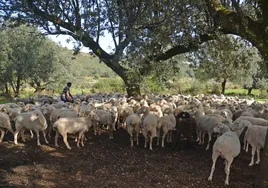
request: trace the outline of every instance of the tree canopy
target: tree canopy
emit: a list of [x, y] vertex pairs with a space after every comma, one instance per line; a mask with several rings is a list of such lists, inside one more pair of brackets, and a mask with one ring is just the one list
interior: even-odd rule
[[[222, 83], [222, 94], [224, 94], [226, 82], [229, 81], [242, 85], [246, 84], [248, 87], [252, 87], [253, 81], [260, 69], [260, 65], [263, 60], [262, 59], [257, 49], [251, 46], [245, 41], [239, 37], [234, 37], [231, 35], [223, 35], [217, 39], [204, 44], [200, 49], [195, 52], [195, 56], [191, 60], [197, 64], [197, 71], [200, 79], [214, 79]], [[258, 75], [263, 76], [264, 75]]]
[[[41, 90], [43, 86], [48, 84], [59, 77], [64, 69], [65, 71], [67, 66], [63, 65], [68, 61], [64, 61], [62, 56], [61, 58], [57, 52], [59, 48], [55, 43], [49, 40], [40, 33], [35, 27], [23, 24], [17, 27], [13, 27], [13, 23], [7, 22], [2, 25], [2, 31], [0, 31], [1, 44], [0, 46], [1, 50], [0, 59], [1, 57], [0, 68], [1, 66], [0, 78], [3, 84], [10, 85], [15, 93], [15, 96], [19, 95], [20, 89], [23, 84], [28, 83], [37, 90]], [[63, 67], [63, 69], [58, 69], [59, 65]]]

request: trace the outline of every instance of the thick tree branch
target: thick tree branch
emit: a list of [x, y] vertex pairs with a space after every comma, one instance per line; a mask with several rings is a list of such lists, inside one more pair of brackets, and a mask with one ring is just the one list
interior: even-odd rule
[[249, 41], [259, 50], [262, 55], [264, 59], [268, 60], [268, 34], [263, 23], [254, 20], [250, 17], [245, 15], [240, 14], [235, 11], [226, 8], [218, 1], [220, 0], [206, 0], [207, 5], [208, 9], [214, 20], [215, 25], [219, 30], [224, 32], [225, 33], [234, 34], [240, 36], [245, 39]]
[[179, 54], [185, 53], [189, 52], [198, 48], [200, 44], [201, 44], [208, 41], [213, 40], [216, 38], [215, 35], [211, 35], [205, 34], [200, 36], [200, 42], [198, 43], [192, 43], [187, 46], [181, 45], [176, 46], [170, 49], [163, 53], [156, 56], [150, 58], [150, 60], [158, 61], [165, 60], [169, 59], [170, 58]]
[[100, 14], [100, 9], [99, 5], [98, 0], [96, 0], [97, 10], [98, 15], [97, 22], [97, 34], [96, 43], [100, 44], [99, 43], [99, 40], [101, 28], [100, 23], [101, 25], [100, 21], [101, 23], [100, 19], [101, 21]]
[[114, 56], [109, 54], [100, 47], [99, 44], [94, 41], [88, 34], [88, 33], [82, 30], [78, 30], [78, 28], [74, 26], [70, 23], [67, 23], [61, 19], [53, 15], [49, 15], [49, 14], [39, 9], [34, 5], [32, 1], [28, 1], [28, 5], [31, 10], [38, 16], [47, 20], [63, 28], [67, 29], [67, 31], [61, 31], [58, 26], [58, 30], [54, 32], [51, 32], [51, 34], [67, 34], [73, 37], [74, 39], [82, 42], [84, 46], [89, 47], [100, 59], [102, 61], [116, 73], [123, 79], [127, 79], [126, 74], [126, 69], [114, 61]]

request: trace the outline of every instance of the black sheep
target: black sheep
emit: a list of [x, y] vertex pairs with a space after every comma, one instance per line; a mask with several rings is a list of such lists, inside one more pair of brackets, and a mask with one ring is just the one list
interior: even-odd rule
[[193, 134], [197, 133], [196, 132], [196, 123], [195, 119], [191, 117], [191, 116], [188, 112], [184, 112], [184, 111], [180, 113], [176, 116], [176, 135], [174, 141], [173, 148], [172, 146], [172, 151], [174, 151], [177, 147], [179, 144], [181, 137], [182, 134], [183, 138], [186, 138], [187, 140], [187, 146], [190, 147], [191, 147], [190, 141], [191, 141]]

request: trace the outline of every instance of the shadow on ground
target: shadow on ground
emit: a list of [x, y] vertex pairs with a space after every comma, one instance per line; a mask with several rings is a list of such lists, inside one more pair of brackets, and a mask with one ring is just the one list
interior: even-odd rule
[[[196, 150], [184, 150], [171, 153], [170, 151], [171, 145], [167, 143], [166, 148], [160, 148], [156, 146], [156, 140], [154, 140], [154, 150], [153, 152], [143, 148], [144, 138], [140, 135], [140, 146], [135, 146], [132, 150], [130, 147], [129, 135], [123, 130], [118, 130], [114, 136], [114, 140], [108, 140], [108, 133], [104, 132], [101, 136], [96, 136], [91, 133], [87, 135], [88, 139], [83, 148], [77, 148], [73, 137], [68, 139], [72, 150], [68, 150], [60, 138], [60, 148], [54, 148], [54, 138], [49, 140], [51, 144], [45, 145], [41, 136], [41, 141], [44, 145], [40, 146], [36, 146], [36, 138], [31, 139], [27, 134], [27, 141], [18, 145], [14, 145], [12, 136], [8, 135], [0, 145], [0, 187], [95, 187], [174, 187], [187, 188], [192, 187], [201, 188], [205, 187], [208, 188], [223, 187], [225, 178], [223, 159], [218, 159], [212, 183], [207, 181], [212, 163], [211, 158], [211, 151], [205, 151], [204, 147], [196, 146]], [[234, 161], [231, 169], [230, 178], [230, 187], [250, 188], [259, 166], [249, 167], [250, 158], [250, 154], [243, 151]]]

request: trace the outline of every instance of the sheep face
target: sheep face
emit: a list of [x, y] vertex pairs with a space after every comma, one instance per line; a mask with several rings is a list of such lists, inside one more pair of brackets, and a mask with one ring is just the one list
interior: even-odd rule
[[216, 133], [223, 133], [225, 128], [225, 125], [221, 123], [222, 124], [220, 124], [213, 128], [213, 131]]
[[33, 121], [39, 118], [40, 116], [39, 112], [35, 111], [37, 112], [33, 112], [30, 117], [30, 120]]
[[176, 116], [177, 121], [178, 119], [180, 122], [182, 118], [183, 119], [190, 118], [190, 114], [188, 112], [184, 112], [184, 111], [180, 113]]

